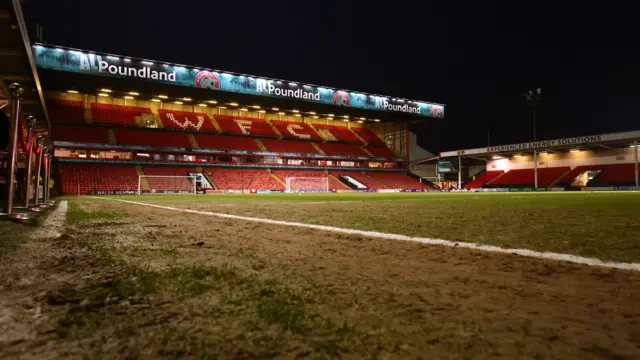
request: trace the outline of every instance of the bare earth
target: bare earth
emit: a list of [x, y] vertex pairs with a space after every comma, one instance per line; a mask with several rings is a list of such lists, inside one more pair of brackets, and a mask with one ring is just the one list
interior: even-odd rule
[[[310, 230], [243, 222], [134, 206], [117, 202], [77, 200], [72, 200], [66, 233], [54, 239], [43, 235], [7, 249], [0, 262], [0, 358], [48, 359], [61, 358], [198, 358], [235, 359], [272, 358], [463, 359], [469, 358], [540, 359], [640, 359], [640, 274], [468, 250], [346, 236]], [[12, 235], [0, 230], [0, 243]]]

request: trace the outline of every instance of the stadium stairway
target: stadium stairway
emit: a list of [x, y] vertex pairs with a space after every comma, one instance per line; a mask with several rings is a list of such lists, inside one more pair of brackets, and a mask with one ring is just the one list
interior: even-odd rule
[[[357, 133], [351, 128], [348, 128], [349, 131], [358, 139], [364, 144], [364, 146], [368, 145], [368, 143]], [[367, 152], [368, 154], [368, 151]]]
[[204, 171], [203, 170], [201, 167], [197, 167], [199, 168], [196, 168], [197, 172], [204, 176], [214, 189], [215, 190], [219, 190], [219, 189], [215, 182], [208, 172]]
[[483, 185], [490, 185], [495, 181], [499, 179], [504, 176], [507, 172], [504, 172], [490, 180]]
[[282, 134], [274, 124], [269, 120], [265, 119], [274, 132], [275, 133], [277, 134], [278, 138], [278, 139], [282, 140], [284, 137]]
[[362, 151], [366, 153], [369, 156], [374, 157], [374, 156], [365, 146], [361, 146]]
[[317, 152], [323, 155], [327, 155], [326, 154], [318, 145], [319, 144], [313, 143], [310, 144], [315, 148]]
[[[261, 151], [268, 151], [264, 144], [260, 139], [256, 138], [254, 139], [256, 144]], [[277, 129], [274, 129], [274, 131], [277, 131]]]
[[217, 134], [221, 134], [223, 132], [221, 127], [217, 121], [216, 120], [214, 116], [208, 116], [213, 126], [216, 131]]
[[84, 119], [86, 123], [93, 123], [93, 119], [92, 115], [91, 104], [89, 103], [84, 103]]
[[[141, 190], [147, 191], [151, 191], [151, 187], [148, 181], [148, 178], [144, 177], [143, 178], [139, 178]], [[138, 176], [143, 176], [145, 175], [144, 171], [141, 166], [136, 166], [135, 169]]]
[[266, 169], [266, 170], [271, 176], [271, 177], [277, 181], [286, 189], [286, 183], [275, 174], [272, 172], [270, 168]]
[[550, 182], [548, 186], [549, 188], [556, 187], [560, 182], [563, 178], [573, 171], [570, 167], [568, 170], [563, 173], [558, 177], [554, 180]]
[[200, 148], [198, 143], [193, 134], [187, 134], [187, 137], [189, 142], [194, 149], [198, 149]]
[[114, 129], [110, 128], [108, 130], [108, 143], [111, 145], [116, 145], [117, 143]]

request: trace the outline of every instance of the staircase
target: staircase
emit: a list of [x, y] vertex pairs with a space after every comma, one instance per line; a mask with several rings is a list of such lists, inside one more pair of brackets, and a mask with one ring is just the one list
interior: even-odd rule
[[558, 177], [550, 183], [549, 184], [547, 187], [550, 188], [555, 187], [559, 182], [562, 179], [569, 173], [574, 169], [572, 169], [570, 168], [569, 170], [563, 173]]
[[365, 147], [366, 145], [367, 147], [368, 143], [354, 131], [353, 130], [353, 129], [349, 127], [350, 128], [348, 128], [350, 132], [364, 144]]
[[361, 146], [361, 149], [367, 154], [372, 157], [374, 157], [374, 156], [365, 146]]
[[193, 134], [187, 134], [187, 139], [188, 137], [189, 142], [194, 149], [198, 149], [200, 148], [198, 143]]
[[312, 145], [318, 153], [323, 154], [321, 155], [326, 155], [326, 153], [315, 143], [313, 142], [311, 143]]
[[507, 173], [509, 172], [507, 171], [505, 171], [505, 172], [501, 174], [484, 184], [485, 185], [489, 185], [493, 183], [495, 181], [503, 176]]
[[286, 189], [286, 183], [283, 181], [276, 175], [270, 170], [272, 169], [266, 169], [266, 170], [272, 177], [273, 178], [277, 181]]
[[84, 119], [86, 123], [93, 123], [91, 108], [91, 104], [86, 102], [84, 104]]
[[199, 167], [195, 169], [203, 175], [203, 178], [204, 176], [213, 188], [215, 190], [219, 190], [219, 189], [213, 180], [214, 179], [210, 176], [209, 176], [208, 172], [204, 171], [201, 167]]
[[375, 178], [368, 175], [367, 173], [363, 172], [364, 175], [369, 179], [383, 186], [383, 188], [390, 188], [389, 186], [385, 184], [381, 181]]
[[111, 145], [116, 145], [117, 143], [114, 129], [110, 128], [108, 130], [108, 143]]
[[222, 133], [222, 130], [220, 126], [213, 115], [207, 118], [209, 118], [212, 124], [216, 130], [217, 135], [218, 134]]
[[269, 151], [264, 144], [259, 140], [261, 139], [255, 138], [255, 142], [261, 151], [265, 151], [265, 152]]
[[265, 119], [265, 120], [269, 125], [271, 128], [277, 135], [280, 140], [284, 138], [284, 137], [273, 123], [269, 120]]
[[358, 190], [358, 187], [354, 184], [353, 184], [345, 178], [341, 176], [336, 178], [336, 177], [332, 175], [328, 175], [330, 176], [337, 180], [341, 183], [348, 187], [349, 189]]
[[[139, 178], [140, 184], [140, 190], [143, 191], [151, 191], [151, 188], [147, 178], [145, 177], [141, 177], [143, 178]], [[145, 174], [141, 166], [137, 166], [135, 167], [137, 175], [140, 176], [144, 176]]]

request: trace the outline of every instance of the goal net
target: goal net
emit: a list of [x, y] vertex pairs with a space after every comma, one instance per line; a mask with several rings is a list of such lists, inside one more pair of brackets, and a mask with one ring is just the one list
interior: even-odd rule
[[327, 177], [287, 177], [286, 180], [286, 192], [329, 192], [329, 182]]
[[138, 194], [150, 194], [173, 193], [196, 194], [197, 176], [184, 176], [138, 175]]

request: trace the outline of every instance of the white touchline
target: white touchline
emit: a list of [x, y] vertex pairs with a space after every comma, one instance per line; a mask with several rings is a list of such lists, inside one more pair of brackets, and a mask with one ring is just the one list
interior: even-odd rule
[[445, 246], [467, 248], [498, 253], [515, 254], [527, 257], [572, 262], [572, 263], [611, 268], [640, 271], [640, 263], [631, 263], [609, 262], [593, 258], [588, 258], [567, 254], [548, 252], [541, 252], [524, 249], [515, 249], [503, 248], [495, 246], [463, 242], [457, 242], [439, 239], [417, 237], [395, 234], [343, 228], [331, 226], [319, 225], [251, 217], [179, 208], [118, 199], [96, 197], [90, 196], [90, 198], [115, 201], [150, 207], [168, 210], [232, 219], [278, 225], [299, 227], [341, 233], [393, 240], [409, 241], [432, 245], [441, 245]]

